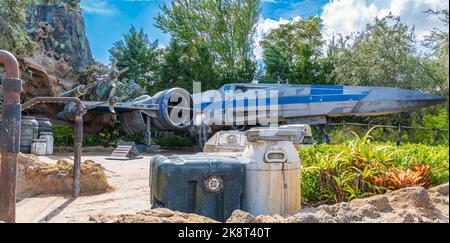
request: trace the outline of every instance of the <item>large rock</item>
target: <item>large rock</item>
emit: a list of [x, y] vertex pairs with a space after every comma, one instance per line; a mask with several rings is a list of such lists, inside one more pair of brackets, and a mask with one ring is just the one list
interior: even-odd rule
[[40, 96], [56, 96], [61, 93], [72, 88], [78, 84], [78, 77], [74, 72], [72, 67], [66, 62], [56, 59], [45, 54], [43, 51], [38, 50], [29, 55], [22, 55], [18, 56], [18, 60], [21, 65], [21, 77], [24, 81], [24, 91], [21, 96], [25, 100]]
[[[50, 164], [42, 162], [35, 155], [25, 155], [19, 152], [18, 161], [17, 184], [17, 198], [20, 200], [27, 197], [42, 194], [71, 194], [73, 186], [73, 164], [63, 160], [58, 161], [56, 164]], [[110, 188], [104, 171], [101, 165], [89, 160], [86, 160], [81, 165], [80, 192], [84, 194], [97, 194], [106, 192]]]
[[254, 216], [247, 212], [240, 210], [235, 210], [231, 215], [226, 221], [228, 223], [256, 223], [256, 220]]
[[351, 201], [350, 204], [354, 206], [361, 207], [367, 205], [373, 205], [379, 211], [383, 211], [391, 209], [390, 204], [389, 206], [389, 201], [386, 195], [375, 195], [377, 196], [367, 197], [369, 198], [356, 199]]

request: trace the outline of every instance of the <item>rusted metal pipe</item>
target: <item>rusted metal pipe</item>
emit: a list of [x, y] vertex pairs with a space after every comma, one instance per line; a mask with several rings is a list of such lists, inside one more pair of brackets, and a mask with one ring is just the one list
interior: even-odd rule
[[20, 76], [19, 71], [19, 66], [17, 61], [13, 54], [7, 51], [1, 50], [0, 51], [0, 65], [3, 65], [5, 69], [5, 79], [19, 79]]
[[2, 155], [0, 169], [0, 221], [14, 223], [16, 219], [16, 179], [18, 156], [20, 145], [21, 113], [20, 94], [22, 91], [22, 80], [19, 79], [19, 67], [16, 58], [10, 53], [6, 51], [0, 50], [0, 65], [4, 65], [6, 74], [2, 82], [4, 97], [2, 112], [2, 123], [0, 135], [0, 151]]
[[83, 116], [86, 111], [83, 108], [81, 100], [75, 97], [36, 97], [24, 103], [22, 108], [24, 110], [33, 106], [39, 103], [75, 103], [76, 109], [72, 111], [75, 117], [74, 126], [75, 133], [74, 150], [74, 165], [73, 176], [74, 174], [73, 183], [73, 190], [72, 197], [78, 197], [80, 192], [80, 186], [81, 164], [82, 147], [83, 131]]
[[24, 103], [23, 102], [22, 109], [23, 110], [30, 108], [30, 107], [39, 103], [70, 103], [72, 102], [76, 104], [76, 106], [80, 111], [81, 113], [82, 109], [82, 104], [81, 100], [75, 97], [35, 97]]

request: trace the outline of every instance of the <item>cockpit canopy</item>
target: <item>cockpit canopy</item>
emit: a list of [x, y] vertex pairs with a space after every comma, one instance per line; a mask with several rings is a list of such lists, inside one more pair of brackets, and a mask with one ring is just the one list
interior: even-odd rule
[[276, 84], [253, 84], [236, 83], [232, 84], [226, 84], [222, 86], [219, 90], [225, 93], [231, 94], [238, 93], [243, 93], [252, 90], [261, 90], [269, 88], [274, 86]]

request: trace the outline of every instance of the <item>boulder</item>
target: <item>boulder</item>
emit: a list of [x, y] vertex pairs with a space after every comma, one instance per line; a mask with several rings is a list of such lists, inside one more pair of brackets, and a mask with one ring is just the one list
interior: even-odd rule
[[383, 195], [378, 195], [370, 197], [359, 199], [352, 200], [350, 203], [352, 206], [360, 207], [368, 205], [372, 205], [379, 211], [384, 211], [390, 209], [391, 209], [387, 196]]
[[255, 223], [257, 222], [254, 216], [247, 212], [245, 212], [241, 210], [235, 210], [232, 214], [226, 221], [228, 223]]
[[[19, 153], [18, 159], [17, 182], [17, 196], [18, 200], [31, 196], [42, 194], [69, 194], [72, 192], [73, 184], [73, 164], [63, 160], [58, 161], [56, 164], [50, 164], [40, 161], [39, 158], [33, 155], [27, 155]], [[100, 164], [98, 164], [90, 160], [86, 160], [81, 165], [80, 192], [84, 194], [97, 194], [107, 192], [110, 188], [104, 171]]]

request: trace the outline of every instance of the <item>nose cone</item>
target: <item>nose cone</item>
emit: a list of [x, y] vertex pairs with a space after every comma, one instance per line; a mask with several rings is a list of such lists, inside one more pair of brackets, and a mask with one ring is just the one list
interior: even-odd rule
[[375, 115], [380, 114], [378, 115], [411, 111], [430, 106], [446, 102], [444, 97], [437, 96], [417, 91], [392, 88], [373, 88], [366, 97], [359, 102], [355, 107], [354, 112], [360, 114]]

